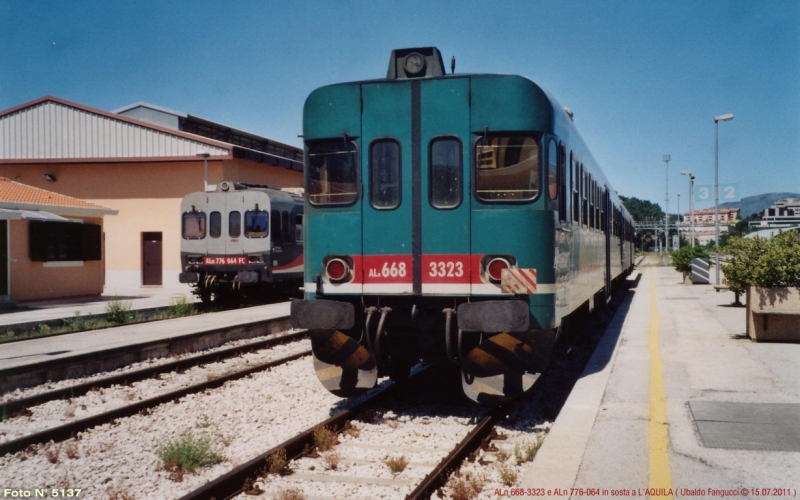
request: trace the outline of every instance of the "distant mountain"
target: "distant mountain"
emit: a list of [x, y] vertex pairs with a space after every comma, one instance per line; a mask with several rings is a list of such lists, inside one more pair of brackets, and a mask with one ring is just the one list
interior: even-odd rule
[[763, 214], [764, 209], [772, 205], [777, 201], [782, 199], [791, 198], [800, 199], [800, 193], [767, 193], [767, 194], [745, 197], [737, 202], [728, 202], [719, 204], [720, 208], [740, 208], [740, 218], [746, 218], [754, 213]]

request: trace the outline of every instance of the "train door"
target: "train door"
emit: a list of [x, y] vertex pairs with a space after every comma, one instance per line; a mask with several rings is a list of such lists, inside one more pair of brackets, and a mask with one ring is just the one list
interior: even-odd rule
[[464, 165], [469, 146], [469, 79], [447, 79], [396, 83], [371, 83], [362, 85], [362, 168], [365, 190], [363, 209], [363, 260], [364, 294], [470, 294], [470, 214], [468, 180]]
[[603, 191], [603, 217], [602, 226], [605, 236], [605, 294], [606, 302], [610, 301], [611, 295], [612, 271], [611, 261], [612, 257], [611, 242], [612, 231], [611, 227], [612, 207], [610, 201], [610, 195], [607, 186]]
[[205, 253], [209, 256], [223, 256], [227, 254], [226, 243], [228, 239], [224, 233], [223, 222], [226, 213], [225, 206], [227, 195], [224, 193], [209, 192], [204, 194], [207, 200], [206, 207], [208, 222], [208, 229], [205, 239]]

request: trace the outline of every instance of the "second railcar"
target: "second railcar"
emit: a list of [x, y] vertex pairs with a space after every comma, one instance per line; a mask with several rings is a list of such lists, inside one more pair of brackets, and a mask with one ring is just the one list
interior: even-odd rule
[[225, 181], [218, 184], [216, 191], [191, 193], [183, 198], [181, 206], [182, 222], [181, 256], [182, 270], [179, 282], [193, 284], [196, 293], [205, 304], [214, 297], [219, 300], [248, 297], [265, 298], [287, 297], [296, 294], [302, 284], [303, 262], [303, 203], [301, 193], [248, 184]]
[[612, 284], [633, 266], [632, 227], [628, 214], [575, 128], [571, 113], [535, 82], [515, 75], [446, 75], [437, 48], [394, 50], [386, 79], [331, 85], [313, 91], [304, 107], [305, 174], [307, 237], [305, 251], [305, 299], [291, 303], [293, 324], [310, 329], [315, 367], [322, 383], [333, 393], [349, 397], [373, 386], [381, 373], [401, 379], [419, 359], [446, 358], [461, 365], [463, 390], [480, 403], [516, 396], [529, 388], [546, 366], [561, 325], [573, 312], [609, 297]]

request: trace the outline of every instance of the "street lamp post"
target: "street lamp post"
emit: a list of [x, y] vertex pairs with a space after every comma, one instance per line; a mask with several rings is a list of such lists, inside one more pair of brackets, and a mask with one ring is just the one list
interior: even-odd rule
[[692, 171], [681, 171], [681, 175], [688, 175], [690, 184], [690, 197], [689, 201], [690, 207], [690, 232], [691, 246], [694, 247], [694, 224], [693, 201], [694, 196], [693, 193], [693, 184], [695, 178]]
[[715, 215], [715, 248], [716, 254], [715, 258], [716, 276], [716, 284], [720, 285], [719, 241], [719, 192], [718, 169], [718, 123], [721, 121], [729, 121], [733, 119], [734, 115], [730, 113], [726, 114], [720, 115], [714, 117], [715, 127], [715, 183], [714, 187]]
[[681, 230], [682, 222], [682, 218], [680, 208], [680, 201], [681, 195], [679, 192], [677, 195], [677, 217], [676, 224], [678, 240], [678, 249], [680, 249]]
[[666, 165], [665, 172], [665, 238], [664, 251], [666, 251], [668, 247], [669, 235], [669, 220], [668, 205], [669, 201], [668, 194], [668, 165], [671, 158], [669, 154], [663, 155], [663, 159]]
[[207, 160], [210, 155], [209, 151], [203, 150], [196, 152], [196, 156], [204, 158], [204, 192], [208, 192], [208, 167]]

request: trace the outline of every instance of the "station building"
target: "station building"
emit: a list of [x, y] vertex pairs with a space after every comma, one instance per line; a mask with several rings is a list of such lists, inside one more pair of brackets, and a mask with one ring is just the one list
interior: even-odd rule
[[0, 112], [0, 175], [19, 183], [65, 195], [116, 211], [117, 215], [106, 220], [103, 227], [105, 276], [105, 291], [112, 293], [151, 286], [178, 286], [180, 269], [180, 204], [182, 197], [191, 192], [202, 191], [207, 181], [210, 189], [223, 180], [261, 184], [277, 188], [302, 186], [302, 150], [191, 115], [140, 102], [111, 113], [51, 96], [47, 96]]
[[761, 220], [751, 222], [751, 227], [756, 228], [783, 228], [796, 227], [800, 226], [800, 200], [792, 198], [786, 198], [778, 201], [764, 210]]
[[69, 296], [97, 295], [103, 292], [105, 270], [102, 245], [104, 216], [117, 214], [116, 210], [46, 190], [25, 185], [0, 176], [0, 305], [18, 301], [47, 299]]

